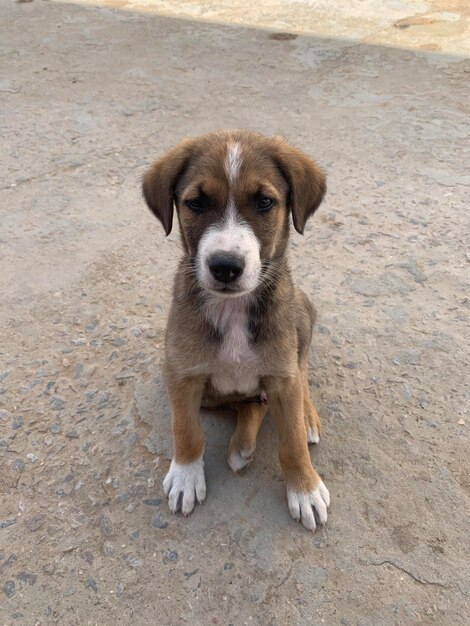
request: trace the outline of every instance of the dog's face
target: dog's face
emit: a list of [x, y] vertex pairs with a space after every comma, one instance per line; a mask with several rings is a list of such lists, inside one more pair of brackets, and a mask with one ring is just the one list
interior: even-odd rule
[[298, 233], [302, 233], [307, 219], [318, 207], [326, 190], [325, 177], [314, 161], [279, 138], [268, 138], [246, 131], [231, 131], [211, 134], [191, 140], [185, 140], [154, 164], [144, 176], [143, 191], [147, 204], [162, 223], [167, 235], [171, 231], [174, 205], [177, 210], [185, 253], [193, 259], [198, 282], [203, 289], [227, 297], [235, 297], [254, 291], [262, 280], [263, 273], [284, 255], [288, 236], [290, 213]]

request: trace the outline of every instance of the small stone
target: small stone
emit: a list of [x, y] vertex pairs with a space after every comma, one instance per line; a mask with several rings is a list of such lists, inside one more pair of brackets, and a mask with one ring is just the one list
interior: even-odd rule
[[131, 540], [136, 540], [138, 539], [140, 535], [140, 531], [139, 530], [135, 530], [130, 533], [129, 536]]
[[53, 423], [50, 427], [50, 431], [54, 434], [56, 434], [60, 432], [61, 431], [61, 427], [60, 424], [56, 423]]
[[116, 596], [120, 597], [123, 595], [124, 591], [124, 587], [122, 583], [118, 583], [116, 586]]
[[65, 406], [65, 400], [59, 396], [53, 396], [50, 400], [50, 405], [53, 410], [62, 410]]
[[156, 333], [155, 331], [150, 329], [146, 331], [146, 335], [148, 338], [152, 338], [156, 337]]
[[38, 459], [38, 457], [33, 453], [28, 453], [26, 456], [28, 460], [32, 463], [35, 463]]
[[85, 393], [85, 397], [87, 401], [91, 401], [97, 394], [98, 392], [97, 390], [93, 390]]
[[420, 353], [416, 350], [403, 350], [396, 354], [393, 360], [394, 364], [399, 365], [418, 365], [419, 361]]
[[0, 529], [3, 529], [13, 525], [17, 522], [16, 518], [12, 518], [12, 519], [0, 521]]
[[16, 459], [13, 464], [12, 466], [14, 470], [19, 471], [23, 471], [25, 468], [25, 463], [20, 459]]
[[163, 553], [163, 563], [166, 564], [170, 562], [176, 562], [178, 559], [178, 553], [175, 551], [168, 551]]
[[3, 382], [8, 376], [10, 372], [8, 370], [4, 370], [6, 371], [0, 372], [0, 382]]
[[152, 526], [159, 529], [163, 529], [167, 527], [169, 523], [165, 521], [160, 513], [153, 518], [152, 522]]
[[78, 439], [79, 437], [79, 436], [76, 430], [73, 430], [66, 433], [66, 437], [70, 439]]
[[106, 537], [110, 537], [113, 531], [112, 524], [109, 518], [103, 515], [100, 519], [100, 527], [102, 534]]
[[356, 369], [357, 367], [357, 363], [350, 361], [344, 363], [344, 367], [348, 368], [349, 369]]
[[125, 508], [126, 511], [130, 513], [134, 511], [136, 505], [135, 504], [131, 502]]
[[103, 551], [106, 556], [113, 556], [115, 553], [115, 549], [114, 545], [110, 542], [109, 541], [105, 541], [103, 545]]
[[95, 580], [93, 577], [89, 576], [86, 580], [84, 584], [85, 589], [91, 588], [95, 593], [97, 593], [97, 585]]
[[38, 513], [40, 514], [35, 515], [27, 520], [25, 523], [26, 527], [32, 532], [36, 531], [43, 526], [46, 520], [46, 516], [44, 514]]
[[161, 498], [147, 498], [143, 500], [143, 503], [148, 506], [158, 506], [161, 504], [162, 500]]
[[330, 335], [331, 333], [330, 329], [327, 327], [323, 325], [320, 325], [319, 328], [319, 332], [324, 335]]
[[14, 581], [10, 580], [7, 580], [3, 586], [3, 590], [7, 598], [12, 598], [15, 593], [15, 585]]
[[82, 337], [72, 340], [72, 343], [76, 346], [84, 345], [86, 343], [86, 339]]
[[61, 349], [61, 353], [64, 354], [69, 354], [73, 352], [73, 348], [67, 347], [65, 347]]
[[128, 344], [127, 339], [121, 337], [117, 337], [111, 342], [114, 346], [118, 347]]
[[144, 564], [143, 560], [133, 555], [129, 554], [122, 556], [123, 559], [129, 567], [136, 568], [140, 567]]
[[458, 424], [461, 425], [465, 425], [465, 423], [464, 419], [461, 418], [458, 420]]
[[44, 438], [43, 442], [46, 447], [50, 447], [53, 443], [54, 440], [53, 439], [51, 436], [48, 436]]
[[128, 421], [126, 420], [122, 420], [114, 429], [113, 427], [112, 434], [114, 436], [119, 436], [121, 435], [127, 430], [128, 426]]
[[232, 562], [226, 562], [224, 565], [224, 570], [226, 571], [230, 570], [234, 568], [234, 563]]
[[123, 503], [127, 502], [130, 500], [130, 496], [127, 494], [118, 494], [116, 498], [118, 502]]
[[30, 585], [31, 586], [35, 584], [37, 578], [36, 574], [28, 573], [30, 572], [22, 571], [24, 572], [20, 572], [17, 576], [17, 579]]
[[87, 325], [86, 323], [85, 330], [87, 332], [92, 332], [95, 330], [99, 323], [97, 319], [92, 319]]
[[47, 377], [48, 375], [47, 370], [44, 368], [39, 368], [36, 372], [36, 377], [41, 378]]
[[13, 421], [12, 427], [14, 431], [15, 430], [19, 429], [24, 423], [24, 417], [22, 416], [16, 416]]
[[363, 295], [369, 297], [378, 297], [381, 293], [381, 289], [379, 284], [377, 281], [368, 279], [358, 279], [349, 281], [349, 286], [352, 291], [358, 294]]
[[59, 549], [63, 552], [68, 552], [74, 550], [79, 547], [85, 542], [86, 538], [85, 536], [80, 537], [76, 537], [72, 535], [62, 539], [59, 543]]
[[75, 594], [75, 588], [73, 587], [71, 587], [64, 591], [63, 596], [65, 597], [69, 597]]
[[84, 369], [84, 365], [81, 363], [76, 363], [74, 367], [74, 378], [77, 379], [81, 377], [83, 373]]
[[131, 332], [133, 336], [138, 337], [141, 335], [142, 335], [142, 329], [138, 327], [133, 327], [135, 328], [131, 329]]

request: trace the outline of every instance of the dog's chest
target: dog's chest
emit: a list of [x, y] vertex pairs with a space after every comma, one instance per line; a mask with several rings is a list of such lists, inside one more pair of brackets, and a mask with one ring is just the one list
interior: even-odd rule
[[248, 324], [247, 300], [243, 298], [219, 299], [215, 298], [206, 305], [206, 317], [218, 332], [221, 338], [214, 365], [210, 373], [212, 386], [222, 395], [237, 393], [249, 395], [256, 392], [259, 386], [258, 359], [250, 340]]

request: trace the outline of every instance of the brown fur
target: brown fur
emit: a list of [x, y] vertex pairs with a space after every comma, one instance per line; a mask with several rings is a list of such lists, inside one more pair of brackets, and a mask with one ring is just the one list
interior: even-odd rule
[[[177, 210], [184, 253], [175, 277], [172, 306], [167, 326], [165, 374], [172, 411], [176, 462], [188, 464], [202, 455], [204, 436], [198, 420], [199, 406], [234, 402], [238, 409], [237, 427], [230, 443], [230, 451], [254, 448], [257, 434], [266, 410], [263, 404], [240, 402], [241, 397], [221, 397], [211, 385], [209, 372], [217, 370], [221, 337], [200, 312], [205, 296], [195, 279], [194, 262], [200, 239], [207, 229], [218, 220], [231, 192], [239, 214], [251, 226], [261, 244], [261, 258], [268, 268], [265, 278], [255, 292], [249, 320], [251, 341], [259, 362], [259, 392], [265, 391], [279, 437], [279, 455], [287, 485], [296, 491], [307, 492], [315, 489], [320, 480], [310, 461], [306, 432], [309, 425], [320, 431], [320, 420], [310, 398], [307, 373], [307, 358], [316, 312], [305, 294], [294, 286], [286, 256], [290, 214], [297, 232], [303, 233], [306, 222], [320, 204], [326, 189], [324, 174], [314, 161], [278, 137], [268, 138], [244, 130], [212, 134], [183, 142], [154, 164], [144, 176], [143, 191], [149, 207], [161, 222], [167, 235], [172, 229], [173, 204]], [[228, 142], [236, 141], [242, 145], [243, 158], [234, 188], [230, 189], [224, 165]], [[260, 215], [253, 210], [253, 199], [259, 192], [275, 198], [275, 207], [266, 215]], [[206, 204], [204, 214], [196, 214], [186, 207], [185, 201], [202, 195]]]

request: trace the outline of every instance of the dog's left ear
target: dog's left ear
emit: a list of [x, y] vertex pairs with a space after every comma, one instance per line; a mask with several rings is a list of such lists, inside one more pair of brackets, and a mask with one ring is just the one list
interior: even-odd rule
[[174, 198], [176, 185], [183, 172], [187, 166], [192, 155], [193, 147], [193, 141], [189, 140], [184, 140], [154, 163], [146, 172], [143, 179], [142, 189], [145, 200], [150, 209], [162, 224], [166, 235], [169, 235], [172, 229], [174, 206]]
[[319, 206], [326, 192], [326, 175], [316, 162], [301, 151], [290, 145], [281, 137], [272, 138], [273, 146], [273, 155], [279, 168], [289, 184], [289, 191], [288, 204], [291, 211], [295, 229], [301, 234], [303, 234], [306, 222]]

